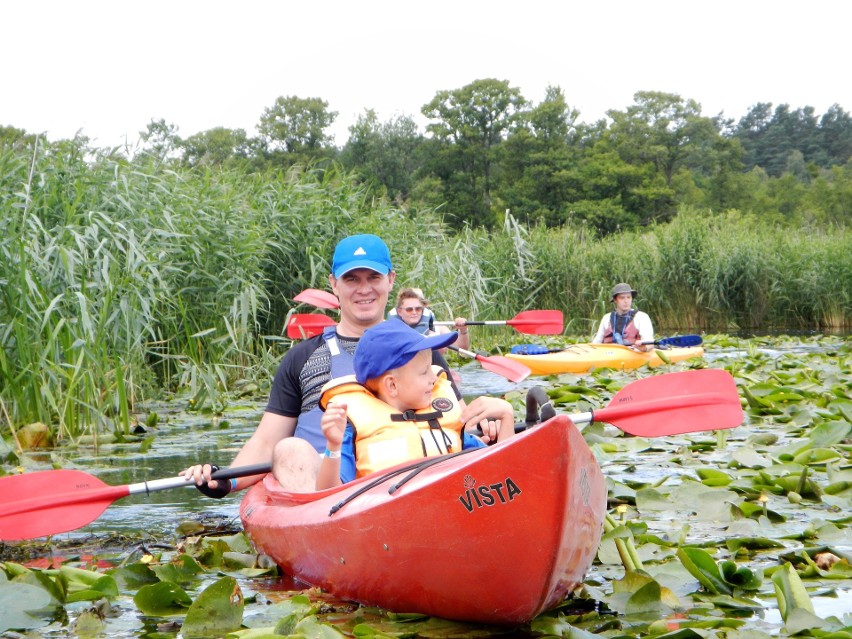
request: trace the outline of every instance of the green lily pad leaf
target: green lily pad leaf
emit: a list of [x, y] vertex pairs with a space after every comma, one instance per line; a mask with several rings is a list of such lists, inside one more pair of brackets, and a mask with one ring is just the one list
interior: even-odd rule
[[156, 583], [160, 580], [147, 564], [140, 563], [136, 563], [109, 570], [106, 573], [112, 576], [120, 590], [137, 590], [145, 585]]
[[848, 438], [852, 432], [852, 423], [844, 421], [831, 421], [829, 422], [824, 422], [812, 428], [808, 434], [808, 437], [814, 447], [829, 447], [838, 444]]
[[726, 582], [738, 588], [745, 590], [759, 590], [762, 584], [762, 579], [756, 575], [747, 567], [738, 565], [734, 561], [721, 561], [719, 565], [721, 572]]
[[807, 477], [803, 483], [802, 478], [802, 474], [793, 474], [776, 478], [774, 483], [778, 487], [785, 493], [796, 492], [804, 498], [819, 501], [822, 494], [822, 490], [819, 485]]
[[537, 636], [544, 636], [561, 637], [565, 639], [599, 639], [599, 635], [584, 630], [571, 625], [564, 617], [539, 616], [530, 623], [530, 630]]
[[733, 595], [732, 589], [725, 581], [715, 561], [706, 551], [693, 547], [683, 547], [677, 550], [677, 555], [683, 565], [699, 582], [705, 589], [714, 594], [720, 594]]
[[5, 581], [0, 581], [0, 631], [17, 630], [22, 631], [42, 627], [50, 623], [49, 617], [43, 617], [38, 614], [48, 607], [54, 599], [46, 590], [30, 584]]
[[785, 620], [785, 628], [788, 634], [792, 636], [803, 632], [803, 631], [827, 627], [828, 625], [826, 621], [817, 616], [813, 612], [800, 608], [794, 608], [787, 616]]
[[692, 596], [694, 600], [713, 604], [715, 607], [724, 609], [750, 611], [761, 611], [765, 609], [765, 605], [758, 601], [743, 597], [736, 597], [725, 595], [714, 595], [696, 594]]
[[744, 501], [737, 506], [733, 506], [739, 509], [743, 516], [753, 519], [758, 519], [762, 516], [766, 516], [770, 522], [779, 523], [786, 521], [786, 517], [777, 512], [762, 505], [748, 501]]
[[786, 389], [781, 389], [776, 392], [764, 396], [765, 400], [772, 403], [782, 403], [801, 402], [806, 398], [802, 394]]
[[773, 548], [784, 548], [783, 544], [774, 540], [764, 537], [743, 537], [739, 538], [726, 539], [726, 545], [729, 550], [733, 552], [742, 548], [758, 550]]
[[265, 607], [261, 613], [249, 616], [244, 620], [244, 625], [250, 628], [256, 628], [270, 626], [274, 628], [276, 624], [282, 619], [288, 616], [293, 616], [297, 620], [317, 612], [317, 607], [312, 604], [309, 597], [302, 595], [295, 595], [295, 596], [270, 606]]
[[775, 589], [779, 612], [785, 623], [794, 609], [802, 609], [814, 615], [814, 608], [809, 596], [798, 574], [792, 564], [786, 562], [774, 572], [771, 578]]
[[644, 585], [631, 595], [626, 604], [626, 614], [640, 614], [650, 612], [659, 613], [663, 607], [661, 599], [661, 591], [660, 586], [657, 582], [652, 580]]
[[184, 637], [197, 637], [202, 638], [223, 636], [229, 632], [239, 629], [242, 623], [244, 600], [241, 589], [233, 577], [223, 577], [206, 588], [200, 593], [187, 612], [181, 631]]
[[657, 511], [665, 511], [674, 509], [675, 506], [671, 502], [668, 497], [659, 491], [651, 488], [636, 490], [636, 506], [640, 512]]
[[732, 482], [733, 478], [728, 474], [713, 468], [702, 468], [695, 471], [704, 486], [726, 486]]
[[158, 583], [144, 586], [134, 595], [134, 602], [141, 612], [151, 615], [160, 616], [165, 616], [183, 614], [192, 603], [192, 599], [181, 587], [172, 582], [163, 581]]
[[96, 637], [102, 634], [106, 626], [104, 619], [96, 610], [85, 610], [78, 615], [73, 626], [74, 634], [78, 637]]
[[731, 453], [731, 459], [741, 466], [747, 468], [763, 468], [771, 466], [773, 462], [769, 459], [760, 454], [752, 448], [747, 446], [744, 446]]
[[[46, 571], [40, 570], [32, 570], [22, 567], [23, 571], [14, 578], [14, 583], [24, 584], [29, 584], [43, 589], [52, 596], [54, 603], [59, 604], [64, 603], [67, 597], [68, 582], [57, 575], [49, 575]], [[5, 566], [9, 567], [8, 562]]]
[[166, 581], [178, 584], [187, 584], [192, 582], [196, 578], [198, 574], [206, 572], [193, 557], [185, 553], [178, 555], [171, 563], [161, 565], [157, 565], [150, 567], [161, 581]]
[[95, 601], [102, 598], [113, 599], [118, 596], [119, 592], [118, 587], [114, 579], [108, 575], [103, 575], [87, 588], [70, 592], [67, 597], [67, 602], [91, 601]]
[[809, 446], [807, 449], [794, 456], [793, 463], [814, 465], [819, 464], [823, 464], [836, 459], [840, 458], [840, 454], [836, 451], [830, 448], [818, 448]]

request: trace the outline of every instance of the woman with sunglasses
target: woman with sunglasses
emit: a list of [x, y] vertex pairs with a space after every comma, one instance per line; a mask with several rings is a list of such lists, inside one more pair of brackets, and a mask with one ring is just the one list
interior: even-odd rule
[[[424, 297], [421, 288], [405, 288], [398, 293], [396, 307], [389, 312], [388, 317], [396, 317], [424, 335], [430, 335], [449, 332], [446, 327], [442, 326], [435, 327], [434, 313], [428, 307], [428, 300]], [[458, 331], [459, 337], [456, 344], [459, 348], [467, 350], [471, 347], [465, 318], [459, 317], [454, 320], [454, 330]]]

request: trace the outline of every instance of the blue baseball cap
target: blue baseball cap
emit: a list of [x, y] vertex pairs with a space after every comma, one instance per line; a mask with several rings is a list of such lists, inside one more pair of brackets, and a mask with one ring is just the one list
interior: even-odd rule
[[393, 269], [389, 249], [383, 240], [376, 235], [368, 234], [348, 236], [340, 240], [335, 249], [332, 264], [332, 273], [335, 278], [340, 278], [349, 271], [359, 268], [368, 268], [385, 276]]
[[458, 332], [425, 336], [401, 321], [390, 319], [366, 330], [358, 343], [354, 356], [354, 366], [357, 383], [363, 384], [369, 379], [376, 378], [391, 370], [407, 364], [418, 352], [428, 349], [444, 348], [458, 339]]

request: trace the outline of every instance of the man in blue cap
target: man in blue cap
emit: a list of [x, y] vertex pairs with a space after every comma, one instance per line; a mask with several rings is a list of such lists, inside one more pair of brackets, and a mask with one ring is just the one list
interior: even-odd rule
[[[362, 234], [345, 237], [337, 244], [333, 256], [329, 284], [340, 303], [340, 321], [336, 326], [327, 328], [324, 333], [301, 342], [288, 351], [278, 367], [265, 411], [255, 432], [243, 446], [232, 462], [232, 467], [272, 462], [274, 475], [291, 490], [313, 490], [313, 479], [326, 443], [320, 428], [321, 411], [318, 406], [322, 387], [331, 379], [352, 373], [355, 348], [365, 330], [383, 321], [389, 295], [395, 279], [390, 253], [386, 243], [375, 235]], [[258, 475], [225, 482], [209, 481], [213, 467], [209, 464], [197, 464], [180, 473], [188, 480], [194, 480], [201, 491], [210, 496], [221, 497], [233, 490], [247, 488], [263, 477]], [[471, 403], [470, 414], [484, 420], [486, 416], [477, 403]], [[435, 363], [450, 371], [440, 353], [434, 352]]]
[[[325, 410], [320, 424], [327, 445], [317, 474], [316, 489], [325, 489], [409, 460], [451, 453], [484, 445], [479, 439], [465, 432], [464, 405], [458, 398], [443, 369], [432, 364], [433, 352], [458, 340], [457, 332], [425, 336], [403, 322], [391, 319], [366, 330], [356, 349], [354, 359], [355, 375], [331, 380], [324, 388], [320, 404]], [[481, 426], [488, 439], [505, 439], [514, 435], [514, 411], [509, 401], [494, 397], [482, 397], [477, 400], [488, 413], [489, 421]]]

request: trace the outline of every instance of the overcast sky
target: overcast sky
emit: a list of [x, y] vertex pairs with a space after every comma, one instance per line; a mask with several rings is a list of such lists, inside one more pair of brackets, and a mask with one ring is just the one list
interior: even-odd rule
[[506, 80], [529, 100], [540, 103], [548, 85], [560, 86], [582, 121], [591, 122], [633, 104], [633, 93], [642, 90], [670, 92], [700, 102], [704, 116], [722, 113], [737, 120], [758, 102], [814, 107], [819, 115], [835, 103], [852, 112], [849, 33], [852, 3], [842, 0], [643, 0], [452, 0], [409, 1], [401, 0], [166, 0], [17, 0], [0, 6], [0, 124], [46, 133], [50, 139], [72, 137], [79, 129], [101, 147], [135, 142], [150, 120], [160, 118], [177, 126], [182, 137], [214, 127], [243, 128], [252, 136], [262, 112], [280, 96], [319, 97], [339, 114], [332, 132], [342, 145], [358, 115], [373, 107], [382, 122], [404, 113], [425, 124], [419, 111], [438, 91], [457, 89], [479, 78]]

